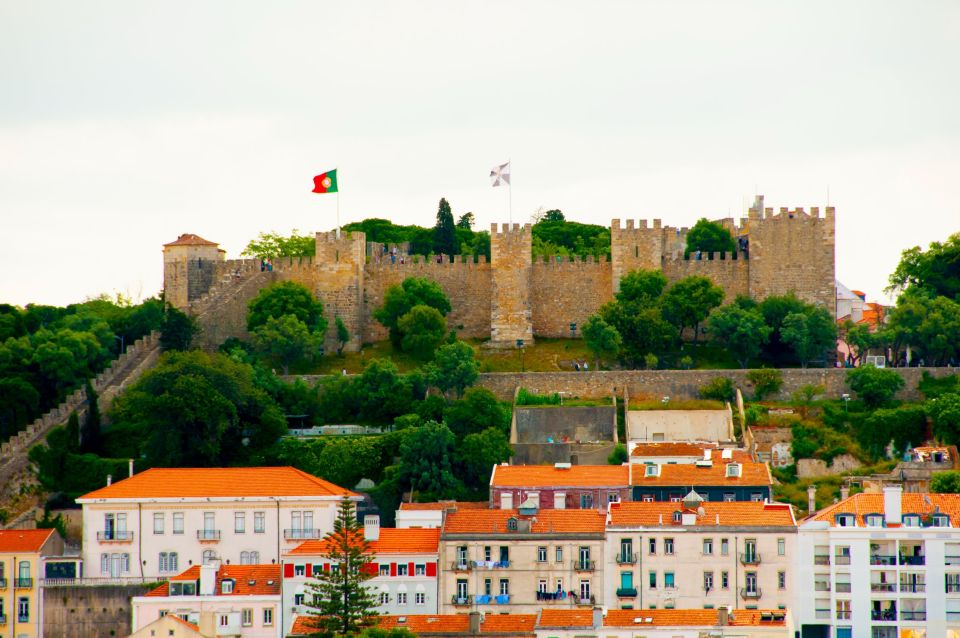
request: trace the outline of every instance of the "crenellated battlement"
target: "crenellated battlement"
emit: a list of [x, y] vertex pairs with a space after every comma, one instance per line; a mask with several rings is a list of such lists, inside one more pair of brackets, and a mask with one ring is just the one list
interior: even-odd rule
[[607, 255], [596, 256], [592, 255], [581, 256], [577, 255], [568, 256], [556, 255], [539, 255], [533, 259], [533, 265], [570, 266], [577, 266], [600, 265], [610, 263], [610, 257]]
[[532, 225], [529, 223], [522, 224], [516, 223], [501, 223], [503, 224], [492, 223], [490, 232], [491, 238], [495, 236], [503, 236], [519, 234], [532, 234]]

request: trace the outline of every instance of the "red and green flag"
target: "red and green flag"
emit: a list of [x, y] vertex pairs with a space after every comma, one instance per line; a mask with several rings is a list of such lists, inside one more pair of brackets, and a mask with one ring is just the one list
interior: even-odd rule
[[315, 186], [312, 192], [321, 194], [326, 193], [333, 193], [338, 192], [337, 175], [337, 170], [335, 169], [313, 177]]

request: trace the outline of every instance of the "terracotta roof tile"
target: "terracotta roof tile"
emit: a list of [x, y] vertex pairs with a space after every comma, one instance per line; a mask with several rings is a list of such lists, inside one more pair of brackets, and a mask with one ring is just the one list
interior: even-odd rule
[[153, 468], [84, 495], [78, 501], [85, 499], [185, 498], [223, 497], [322, 496], [357, 496], [348, 490], [292, 467], [233, 467], [229, 468]]
[[[789, 504], [781, 503], [705, 501], [701, 505], [704, 511], [703, 516], [697, 515], [696, 525], [703, 526], [771, 526], [797, 527], [792, 508]], [[690, 514], [697, 514], [697, 510], [685, 510], [680, 503], [664, 502], [624, 502], [611, 504], [609, 510], [610, 526], [616, 527], [664, 525], [669, 526], [683, 526], [673, 522], [673, 512], [680, 510]]]
[[593, 623], [593, 612], [589, 609], [565, 609], [543, 608], [541, 612], [537, 627], [548, 628], [573, 627], [592, 627]]
[[[417, 635], [446, 634], [469, 634], [469, 614], [426, 615], [413, 614], [411, 615], [387, 615], [375, 617], [375, 622], [378, 627], [385, 630], [396, 628], [405, 628]], [[536, 614], [486, 614], [480, 628], [480, 633], [475, 635], [533, 634], [536, 623]], [[300, 635], [309, 634], [315, 631], [312, 616], [298, 615], [294, 620], [289, 635]]]
[[448, 514], [443, 527], [443, 534], [510, 534], [519, 532], [507, 530], [507, 520], [514, 517], [522, 521], [531, 521], [531, 533], [537, 534], [572, 533], [592, 534], [604, 532], [605, 515], [597, 510], [572, 509], [568, 510], [542, 509], [533, 517], [519, 515], [516, 509], [496, 509], [494, 510], [465, 510]]
[[0, 553], [21, 552], [39, 552], [42, 547], [56, 530], [50, 529], [12, 529], [10, 530], [0, 530]]
[[[645, 610], [616, 610], [610, 609], [604, 620], [604, 627], [668, 626], [717, 626], [719, 618], [718, 610], [700, 609], [667, 609]], [[737, 609], [730, 612], [728, 624], [732, 626], [785, 626], [785, 610], [753, 610]], [[775, 614], [781, 618], [777, 620], [762, 620], [764, 614], [769, 618]], [[636, 618], [651, 619], [651, 622], [637, 623]]]
[[[250, 595], [279, 595], [281, 591], [281, 567], [277, 564], [262, 564], [258, 565], [222, 565], [216, 575], [215, 595], [245, 596]], [[200, 577], [200, 565], [194, 565], [169, 580], [174, 581], [197, 581]], [[169, 596], [169, 582], [165, 582], [145, 595], [149, 597], [164, 597]], [[221, 582], [226, 579], [234, 579], [234, 586], [231, 594], [222, 594]]]
[[438, 501], [440, 502], [420, 503], [401, 503], [399, 509], [403, 511], [413, 511], [426, 510], [431, 511], [436, 510], [459, 509], [490, 509], [490, 503], [486, 501], [475, 502], [469, 501]]
[[536, 623], [536, 615], [530, 614], [486, 614], [481, 624], [480, 630], [482, 634], [521, 633], [533, 633]]
[[649, 485], [656, 486], [719, 486], [728, 485], [751, 486], [768, 486], [772, 484], [772, 478], [766, 464], [753, 462], [741, 462], [740, 477], [727, 477], [727, 462], [714, 460], [710, 467], [702, 467], [692, 464], [668, 464], [660, 465], [659, 476], [646, 476], [642, 465], [635, 465], [632, 475], [633, 486]]
[[[939, 512], [948, 515], [951, 527], [960, 527], [960, 494], [910, 493], [903, 493], [901, 501], [901, 514], [918, 514], [922, 516], [933, 514], [938, 507]], [[880, 493], [859, 493], [824, 509], [805, 520], [825, 521], [836, 527], [835, 515], [842, 513], [854, 514], [857, 518], [857, 525], [865, 525], [865, 514], [884, 514], [884, 495]]]
[[628, 468], [624, 465], [574, 465], [565, 469], [560, 469], [553, 466], [529, 465], [506, 466], [498, 465], [494, 469], [491, 485], [495, 487], [592, 487], [625, 486], [629, 485]]
[[[377, 554], [406, 553], [436, 553], [438, 549], [440, 530], [435, 528], [431, 529], [421, 528], [381, 528], [379, 532], [379, 539], [371, 542], [371, 548]], [[325, 539], [305, 541], [287, 553], [289, 555], [302, 555], [319, 556], [327, 553], [328, 544]]]
[[164, 246], [218, 246], [218, 244], [205, 239], [195, 234], [186, 233], [179, 236], [175, 241], [164, 244]]
[[646, 442], [634, 444], [631, 456], [694, 456], [703, 458], [704, 449], [717, 449], [717, 444], [708, 442]]
[[195, 631], [199, 631], [198, 625], [196, 625], [185, 620], [174, 614], [167, 614], [168, 617], [177, 622]]

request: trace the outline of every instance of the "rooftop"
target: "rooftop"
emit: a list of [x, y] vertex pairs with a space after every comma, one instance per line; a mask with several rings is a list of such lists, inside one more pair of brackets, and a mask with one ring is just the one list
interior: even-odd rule
[[[672, 518], [675, 511], [696, 515], [696, 526], [763, 526], [796, 527], [796, 521], [791, 505], [783, 503], [703, 501], [698, 508], [690, 509], [684, 508], [681, 503], [667, 502], [632, 502], [612, 503], [609, 508], [609, 526], [682, 526], [682, 523], [675, 523]], [[698, 512], [702, 507], [703, 513]]]
[[[653, 626], [674, 627], [718, 627], [719, 615], [717, 610], [705, 609], [652, 609], [642, 610], [611, 609], [606, 612], [603, 622], [604, 627], [649, 627]], [[593, 628], [593, 610], [580, 610], [544, 608], [541, 612], [536, 628]], [[737, 609], [730, 612], [728, 619], [728, 626], [785, 626], [785, 610], [753, 610]]]
[[493, 509], [491, 510], [466, 510], [454, 512], [447, 515], [442, 531], [444, 535], [451, 534], [491, 534], [528, 533], [515, 530], [508, 530], [507, 525], [510, 519], [530, 523], [531, 528], [529, 533], [538, 534], [602, 534], [605, 526], [605, 515], [597, 510], [573, 509], [569, 510], [541, 509], [533, 516], [521, 516], [516, 509]]
[[[215, 595], [243, 596], [252, 595], [279, 595], [281, 591], [281, 573], [279, 564], [262, 564], [258, 565], [221, 565], [216, 575]], [[200, 565], [195, 565], [169, 580], [173, 581], [196, 581], [200, 579]], [[169, 582], [165, 582], [145, 595], [149, 597], [164, 597], [169, 596]], [[226, 578], [234, 581], [233, 591], [229, 594], [222, 594], [221, 584]]]
[[493, 471], [491, 485], [495, 487], [566, 487], [570, 486], [587, 487], [627, 486], [629, 484], [628, 469], [625, 465], [574, 465], [567, 467], [560, 467], [545, 465], [496, 465]]
[[164, 244], [165, 247], [170, 246], [218, 246], [218, 244], [205, 239], [197, 235], [188, 233], [179, 236], [175, 241]]
[[717, 444], [710, 442], [644, 442], [635, 444], [631, 453], [632, 456], [694, 456], [702, 458], [705, 450], [717, 448]]
[[[370, 542], [372, 551], [378, 555], [396, 553], [406, 554], [413, 553], [436, 553], [438, 549], [440, 530], [436, 528], [431, 529], [417, 528], [380, 528], [378, 540]], [[318, 556], [327, 553], [328, 544], [325, 539], [305, 541], [290, 551], [287, 555], [305, 555]]]
[[[902, 493], [901, 502], [902, 515], [915, 514], [923, 516], [939, 513], [948, 515], [950, 526], [954, 528], [960, 527], [960, 494], [912, 493]], [[884, 495], [880, 493], [858, 493], [822, 510], [806, 520], [828, 522], [832, 528], [837, 526], [835, 515], [843, 513], [856, 515], [857, 525], [865, 526], [865, 516], [869, 514], [884, 514]]]
[[659, 472], [654, 476], [647, 476], [643, 465], [635, 465], [632, 474], [632, 484], [636, 486], [719, 486], [728, 485], [751, 486], [772, 486], [772, 478], [768, 467], [765, 463], [747, 462], [739, 462], [740, 467], [738, 476], [728, 476], [727, 466], [731, 463], [714, 459], [711, 465], [705, 466], [694, 464], [665, 464], [659, 466]]
[[[417, 635], [470, 633], [470, 616], [466, 614], [453, 614], [439, 615], [385, 615], [374, 618], [377, 626], [385, 630], [397, 628], [405, 628]], [[478, 635], [533, 634], [537, 616], [532, 614], [484, 614]], [[312, 625], [313, 616], [296, 616], [289, 635], [300, 635], [309, 634], [315, 630]]]
[[291, 467], [237, 467], [233, 468], [153, 468], [84, 495], [78, 501], [101, 499], [191, 498], [224, 497], [259, 497], [292, 496], [329, 497], [357, 496], [349, 490]]
[[8, 530], [0, 530], [0, 553], [27, 552], [39, 552], [43, 546], [55, 531], [54, 529], [12, 529]]
[[486, 501], [475, 502], [473, 501], [460, 501], [444, 500], [439, 502], [419, 503], [401, 503], [399, 509], [403, 511], [417, 511], [457, 509], [490, 509], [490, 504]]

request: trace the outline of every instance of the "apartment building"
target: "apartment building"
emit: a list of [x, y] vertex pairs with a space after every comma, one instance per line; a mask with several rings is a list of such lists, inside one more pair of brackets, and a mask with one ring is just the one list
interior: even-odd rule
[[541, 608], [555, 606], [571, 607], [603, 605], [604, 528], [605, 515], [594, 509], [539, 509], [528, 502], [518, 509], [458, 510], [448, 512], [440, 536], [440, 556], [441, 568], [439, 584], [441, 613], [464, 613], [470, 611], [493, 613], [535, 613]]
[[62, 554], [64, 547], [63, 539], [54, 529], [14, 529], [0, 531], [0, 635], [18, 638], [39, 638], [43, 637], [41, 580], [44, 576], [45, 558]]
[[901, 486], [886, 486], [882, 494], [862, 493], [846, 498], [802, 521], [798, 530], [799, 559], [795, 592], [796, 621], [804, 638], [882, 638], [960, 637], [960, 495], [903, 493]]
[[789, 612], [781, 610], [729, 610], [722, 608], [717, 610], [692, 609], [654, 610], [610, 610], [605, 612], [601, 609], [587, 610], [544, 609], [540, 615], [535, 629], [537, 638], [575, 638], [601, 635], [607, 638], [700, 638], [712, 636], [735, 636], [739, 638], [791, 638], [794, 634]]
[[[374, 575], [366, 584], [373, 591], [378, 603], [376, 609], [379, 614], [436, 614], [438, 610], [438, 552], [440, 528], [411, 529], [379, 528], [379, 516], [366, 516], [364, 523], [364, 534], [375, 556], [369, 568]], [[330, 569], [329, 546], [325, 539], [304, 542], [284, 555], [283, 573], [284, 583], [284, 628], [292, 627], [294, 615], [309, 613], [304, 605], [312, 596], [310, 582], [316, 582], [313, 575]]]
[[276, 638], [282, 636], [279, 620], [281, 613], [281, 582], [279, 565], [223, 565], [212, 564], [193, 566], [144, 595], [132, 598], [132, 627], [135, 632], [165, 616], [172, 615], [197, 627], [202, 635], [233, 636], [244, 638]]
[[[716, 453], [709, 459], [703, 459], [692, 464], [629, 464], [632, 498], [622, 499], [643, 502], [670, 501], [679, 502], [692, 488], [706, 501], [771, 501], [773, 480], [768, 467], [765, 463], [741, 461], [734, 459], [732, 450], [722, 450], [720, 459], [716, 459]], [[729, 451], [730, 456], [723, 457]]]
[[590, 509], [605, 511], [608, 503], [631, 499], [628, 465], [572, 465], [568, 463], [558, 463], [551, 466], [502, 464], [494, 466], [490, 482], [491, 507], [507, 510], [515, 509], [528, 502], [542, 510], [557, 509]]
[[604, 595], [608, 608], [635, 609], [785, 609], [792, 605], [794, 571], [793, 564], [797, 557], [797, 524], [791, 505], [765, 502], [705, 502], [692, 490], [680, 503], [662, 502], [630, 502], [611, 505], [607, 516], [604, 572], [606, 576]]
[[160, 468], [150, 469], [87, 494], [76, 500], [83, 508], [83, 555], [86, 577], [145, 577], [162, 579], [177, 575], [187, 567], [204, 564], [258, 564], [279, 563], [282, 553], [309, 539], [322, 538], [332, 527], [340, 500], [345, 497], [359, 501], [361, 497], [345, 489], [291, 467], [263, 467], [259, 468]]

